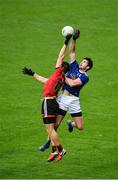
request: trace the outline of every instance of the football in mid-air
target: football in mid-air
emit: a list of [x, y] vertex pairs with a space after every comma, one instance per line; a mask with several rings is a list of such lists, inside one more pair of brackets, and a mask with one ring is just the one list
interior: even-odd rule
[[74, 34], [74, 30], [73, 27], [69, 26], [64, 26], [66, 27], [63, 27], [62, 31], [62, 35], [65, 37], [68, 35], [73, 35]]

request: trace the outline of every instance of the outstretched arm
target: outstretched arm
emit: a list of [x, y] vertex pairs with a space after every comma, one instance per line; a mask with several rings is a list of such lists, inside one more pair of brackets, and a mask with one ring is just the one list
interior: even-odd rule
[[32, 70], [25, 67], [24, 67], [22, 71], [24, 75], [25, 74], [33, 77], [37, 80], [40, 81], [40, 82], [45, 84], [48, 79], [42, 76], [41, 76], [34, 72]]
[[56, 64], [56, 68], [59, 68], [57, 67], [61, 66], [62, 63], [64, 59], [66, 52], [67, 46], [69, 42], [70, 38], [71, 40], [72, 35], [68, 35], [67, 37], [66, 35], [66, 39], [63, 46], [62, 47], [58, 56]]
[[75, 46], [76, 42], [77, 41], [73, 40], [70, 42], [69, 51], [70, 62], [73, 60], [75, 60]]
[[79, 37], [80, 35], [80, 31], [79, 30], [75, 30], [72, 41], [70, 43], [69, 52], [70, 62], [73, 60], [75, 60], [75, 49], [76, 41]]
[[40, 82], [45, 84], [48, 79], [44, 77], [39, 75], [36, 73], [35, 72], [33, 76], [36, 80], [40, 81]]
[[61, 66], [62, 63], [64, 59], [66, 51], [67, 46], [68, 45], [64, 44], [60, 51], [59, 56], [58, 54], [58, 58], [56, 63], [56, 67], [57, 69], [60, 65]]

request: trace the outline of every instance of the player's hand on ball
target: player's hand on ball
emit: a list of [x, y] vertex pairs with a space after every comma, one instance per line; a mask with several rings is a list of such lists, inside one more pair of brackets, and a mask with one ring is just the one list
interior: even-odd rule
[[79, 38], [80, 34], [80, 30], [78, 29], [77, 28], [74, 32], [73, 36], [73, 40], [75, 40]]
[[32, 76], [34, 75], [34, 72], [32, 70], [25, 67], [22, 69], [23, 74], [26, 74]]
[[66, 40], [70, 40], [72, 36], [71, 34], [70, 34], [66, 36]]
[[72, 35], [70, 34], [65, 37], [66, 39], [64, 43], [64, 44], [68, 45], [70, 38], [71, 40]]

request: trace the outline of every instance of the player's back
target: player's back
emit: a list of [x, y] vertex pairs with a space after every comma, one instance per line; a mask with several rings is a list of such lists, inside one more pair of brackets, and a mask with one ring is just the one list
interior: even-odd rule
[[64, 80], [64, 78], [62, 74], [62, 67], [57, 68], [54, 72], [54, 74], [53, 72], [47, 81], [43, 89], [43, 96], [46, 97], [57, 96], [58, 92], [60, 89], [62, 85], [62, 83]]

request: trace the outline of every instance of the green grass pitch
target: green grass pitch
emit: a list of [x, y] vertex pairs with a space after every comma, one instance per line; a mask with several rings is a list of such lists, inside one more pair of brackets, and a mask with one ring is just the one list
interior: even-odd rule
[[[117, 99], [118, 95], [118, 17], [118, 0], [53, 0], [0, 0], [0, 178], [3, 179], [89, 179], [118, 179], [118, 103]], [[85, 127], [83, 133], [74, 128], [73, 134], [67, 131], [66, 121], [71, 118], [69, 114], [66, 116], [58, 132], [60, 136], [62, 144], [67, 151], [67, 155], [59, 162], [48, 163], [47, 159], [51, 149], [49, 149], [44, 153], [38, 151], [38, 147], [44, 142], [47, 135], [40, 114], [41, 109], [42, 85], [32, 78], [22, 75], [21, 71], [24, 66], [31, 67], [34, 71], [47, 77], [53, 72], [58, 53], [63, 43], [64, 39], [61, 34], [61, 28], [66, 25], [70, 25], [77, 28], [79, 27], [81, 31], [81, 38], [77, 41], [76, 52], [78, 61], [87, 56], [93, 57], [94, 63], [94, 68], [89, 73], [90, 81], [81, 92], [81, 104], [84, 117]], [[66, 55], [66, 60], [68, 60], [68, 55]]]

